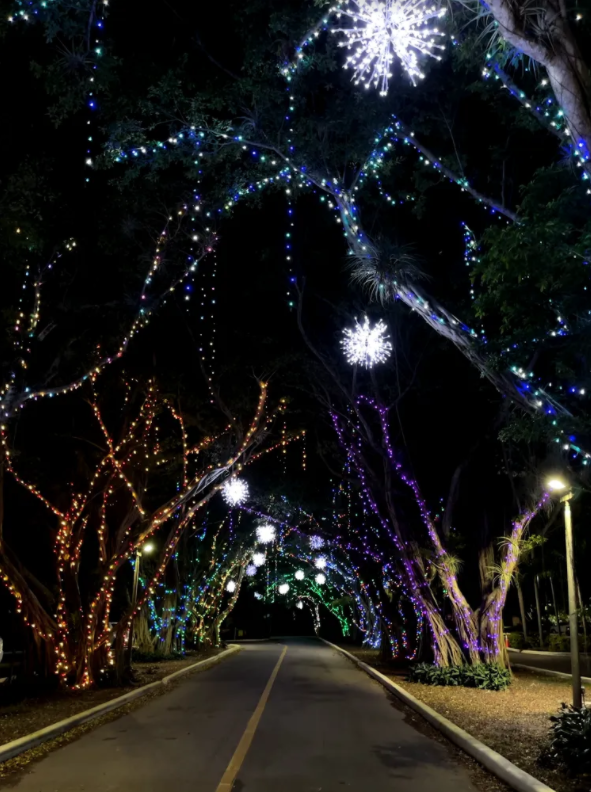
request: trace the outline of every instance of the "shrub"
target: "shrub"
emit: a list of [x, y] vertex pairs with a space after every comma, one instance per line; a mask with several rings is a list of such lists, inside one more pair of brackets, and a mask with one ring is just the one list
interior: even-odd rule
[[570, 649], [570, 637], [566, 635], [560, 635], [553, 633], [549, 635], [548, 647], [549, 651], [564, 652], [568, 652]]
[[498, 691], [506, 689], [511, 681], [510, 671], [496, 664], [484, 664], [444, 667], [440, 667], [426, 663], [421, 663], [414, 666], [409, 670], [408, 681], [435, 686], [459, 686]]
[[518, 650], [523, 650], [525, 647], [525, 641], [523, 633], [517, 632], [511, 632], [507, 634], [508, 642], [510, 648]]
[[[570, 636], [566, 635], [559, 635], [553, 632], [549, 637], [548, 649], [551, 651], [570, 652]], [[586, 641], [584, 635], [579, 635], [579, 650], [584, 652], [589, 651], [589, 647], [591, 643], [588, 637]]]
[[568, 771], [573, 774], [591, 773], [591, 710], [584, 707], [580, 710], [574, 710], [571, 705], [562, 704], [561, 711], [556, 715], [551, 717], [551, 741], [548, 753], [549, 757], [553, 763], [565, 766]]

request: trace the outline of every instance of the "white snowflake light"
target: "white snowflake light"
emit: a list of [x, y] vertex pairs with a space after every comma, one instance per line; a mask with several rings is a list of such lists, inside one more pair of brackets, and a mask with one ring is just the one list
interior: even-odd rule
[[302, 608], [303, 610], [303, 604], [301, 600], [298, 600], [297, 604], [296, 602], [296, 607], [301, 610]]
[[372, 368], [375, 364], [384, 362], [389, 356], [392, 350], [392, 344], [390, 343], [386, 325], [380, 320], [372, 327], [367, 316], [365, 316], [363, 325], [356, 320], [355, 328], [351, 329], [347, 328], [343, 332], [344, 337], [341, 341], [347, 361], [351, 364], [357, 364], [367, 368]]
[[257, 527], [256, 531], [257, 539], [261, 544], [267, 544], [273, 542], [275, 538], [276, 533], [275, 528], [272, 524], [264, 524]]
[[264, 554], [259, 552], [257, 552], [253, 554], [252, 560], [254, 567], [258, 567], [262, 566], [265, 562], [266, 558]]
[[325, 557], [323, 556], [319, 556], [314, 561], [316, 568], [320, 569], [324, 569], [326, 566], [327, 562]]
[[322, 585], [326, 582], [326, 578], [324, 574], [320, 573], [316, 575], [315, 580], [318, 585]]
[[285, 583], [283, 583], [278, 586], [278, 592], [283, 595], [287, 594], [290, 588], [289, 584]]
[[296, 580], [300, 581], [304, 579], [305, 575], [303, 570], [297, 570], [294, 576]]
[[314, 549], [320, 549], [324, 546], [325, 542], [323, 537], [316, 535], [312, 535], [309, 540], [310, 546]]
[[350, 51], [345, 63], [345, 68], [352, 68], [354, 84], [364, 84], [365, 88], [372, 86], [379, 89], [381, 95], [387, 94], [389, 80], [392, 76], [392, 65], [396, 56], [413, 83], [424, 76], [420, 68], [419, 56], [429, 56], [439, 60], [438, 50], [445, 49], [439, 42], [444, 33], [432, 24], [445, 14], [445, 9], [428, 0], [350, 0], [349, 6], [340, 11], [337, 17], [344, 16], [350, 20], [350, 26], [333, 31], [345, 34], [346, 41], [339, 43]]
[[254, 563], [247, 565], [245, 572], [247, 576], [251, 577], [257, 574], [257, 567]]
[[231, 506], [235, 506], [244, 502], [248, 497], [248, 485], [244, 481], [234, 478], [225, 483], [222, 489], [222, 494], [225, 501]]
[[236, 588], [236, 582], [232, 580], [228, 581], [228, 582], [226, 586], [226, 590], [230, 593], [231, 593], [235, 592]]

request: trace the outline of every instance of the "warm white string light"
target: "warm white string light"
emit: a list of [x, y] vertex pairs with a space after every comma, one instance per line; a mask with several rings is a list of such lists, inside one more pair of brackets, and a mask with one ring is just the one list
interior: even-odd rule
[[349, 6], [338, 11], [336, 17], [346, 16], [351, 22], [350, 26], [333, 30], [345, 34], [346, 40], [339, 44], [351, 50], [344, 67], [353, 69], [353, 79], [356, 84], [363, 83], [367, 89], [371, 86], [379, 88], [381, 95], [386, 95], [395, 57], [397, 57], [413, 83], [424, 76], [420, 68], [419, 56], [423, 55], [441, 59], [437, 52], [445, 48], [438, 42], [444, 33], [431, 23], [445, 14], [445, 9], [423, 0], [350, 0]]
[[225, 483], [222, 490], [222, 494], [225, 501], [231, 506], [235, 506], [244, 502], [248, 497], [248, 485], [242, 480], [234, 478]]
[[366, 315], [362, 325], [357, 320], [354, 329], [346, 328], [343, 332], [344, 337], [341, 342], [347, 361], [352, 364], [360, 365], [367, 368], [372, 368], [375, 364], [385, 362], [392, 351], [392, 345], [389, 339], [387, 327], [381, 319], [373, 327]]

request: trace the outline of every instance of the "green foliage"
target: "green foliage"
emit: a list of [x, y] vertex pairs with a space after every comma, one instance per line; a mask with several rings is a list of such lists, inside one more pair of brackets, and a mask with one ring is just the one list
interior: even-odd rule
[[519, 632], [512, 632], [507, 634], [508, 643], [510, 648], [515, 649], [520, 651], [525, 648], [525, 641], [523, 633]]
[[569, 705], [563, 704], [558, 715], [551, 716], [551, 743], [548, 753], [548, 757], [553, 763], [564, 766], [570, 774], [577, 775], [591, 772], [591, 710], [584, 708], [576, 710]]
[[408, 681], [435, 686], [458, 686], [497, 691], [506, 689], [511, 681], [510, 671], [495, 664], [482, 664], [444, 667], [440, 667], [426, 663], [420, 663], [410, 668]]
[[[570, 652], [570, 636], [562, 634], [551, 633], [548, 638], [548, 650], [558, 652]], [[591, 641], [583, 636], [579, 634], [579, 647], [580, 651], [589, 651], [591, 645]]]

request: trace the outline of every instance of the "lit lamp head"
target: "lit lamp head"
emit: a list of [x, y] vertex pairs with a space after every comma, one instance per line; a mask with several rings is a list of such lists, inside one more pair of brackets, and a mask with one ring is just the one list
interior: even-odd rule
[[568, 486], [562, 479], [556, 478], [552, 478], [546, 481], [546, 485], [549, 491], [554, 492], [562, 492], [568, 488]]
[[565, 502], [569, 500], [573, 497], [572, 489], [569, 483], [562, 479], [557, 477], [554, 477], [547, 480], [546, 483], [547, 490], [552, 494], [561, 495], [560, 502]]

